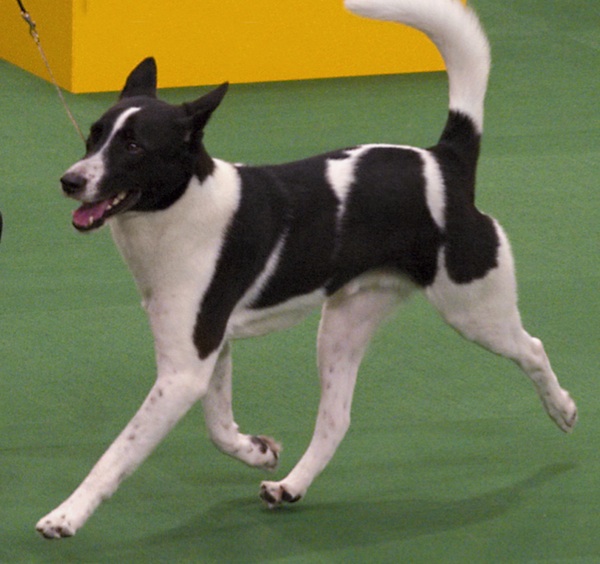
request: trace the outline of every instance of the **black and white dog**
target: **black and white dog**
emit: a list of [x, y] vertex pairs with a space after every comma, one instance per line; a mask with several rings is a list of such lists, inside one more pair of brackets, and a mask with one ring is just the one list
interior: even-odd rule
[[146, 59], [129, 75], [119, 101], [92, 126], [85, 157], [70, 167], [61, 180], [64, 193], [83, 204], [73, 214], [74, 227], [87, 232], [109, 222], [115, 242], [136, 279], [155, 339], [158, 378], [141, 408], [73, 494], [36, 525], [46, 538], [71, 537], [147, 456], [196, 402], [202, 400], [210, 437], [220, 450], [252, 466], [273, 470], [277, 466], [280, 446], [271, 438], [240, 433], [232, 414], [230, 339], [264, 334], [296, 323], [316, 306], [323, 305], [317, 345], [322, 394], [314, 434], [306, 453], [285, 479], [263, 482], [260, 495], [270, 507], [299, 500], [332, 457], [349, 426], [352, 395], [359, 365], [371, 336], [395, 303], [420, 288], [448, 323], [468, 339], [516, 362], [532, 381], [549, 415], [564, 432], [576, 424], [576, 406], [554, 375], [540, 340], [531, 337], [521, 326], [512, 256], [507, 239], [497, 221], [479, 212], [474, 205], [475, 175], [483, 124], [483, 109], [490, 62], [488, 43], [475, 14], [456, 0], [346, 0], [346, 7], [359, 15], [405, 23], [425, 32], [436, 43], [446, 63], [449, 81], [449, 115], [439, 142], [429, 149], [382, 144], [357, 146], [282, 165], [254, 167], [230, 164], [210, 157], [202, 143], [203, 129], [228, 89], [225, 84], [193, 102], [176, 107], [156, 99], [156, 68], [153, 59]]

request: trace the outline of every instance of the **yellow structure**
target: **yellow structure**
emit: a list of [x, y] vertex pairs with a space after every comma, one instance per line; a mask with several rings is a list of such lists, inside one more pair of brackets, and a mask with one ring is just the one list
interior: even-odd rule
[[[234, 83], [398, 73], [442, 70], [443, 63], [435, 47], [419, 32], [393, 24], [369, 21], [347, 13], [340, 0], [131, 0], [23, 0], [35, 22], [51, 66], [60, 85], [73, 93], [120, 90], [128, 73], [141, 59], [151, 55], [157, 59], [159, 70], [159, 88], [214, 84], [227, 80]], [[44, 78], [48, 75], [14, 0], [0, 0], [0, 57]]]

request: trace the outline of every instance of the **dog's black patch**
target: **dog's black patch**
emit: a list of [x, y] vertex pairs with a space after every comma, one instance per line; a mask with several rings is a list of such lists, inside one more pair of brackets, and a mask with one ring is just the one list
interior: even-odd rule
[[445, 234], [446, 238], [445, 254], [446, 266], [450, 279], [456, 283], [463, 284], [482, 278], [493, 268], [497, 266], [499, 239], [492, 219], [475, 208], [475, 198], [476, 166], [479, 154], [481, 139], [469, 117], [458, 112], [451, 111], [445, 128], [438, 144], [429, 150], [436, 156], [444, 179], [446, 198]]
[[436, 273], [438, 251], [445, 238], [434, 222], [426, 202], [422, 158], [416, 151], [400, 148], [376, 147], [365, 152], [356, 166], [355, 178], [346, 201], [344, 215], [338, 220], [339, 201], [327, 180], [326, 169], [328, 160], [350, 158], [346, 149], [287, 164], [261, 167], [238, 167], [241, 183], [241, 203], [228, 230], [213, 279], [200, 307], [194, 334], [194, 340], [201, 358], [205, 358], [220, 345], [229, 316], [237, 303], [259, 275], [278, 241], [284, 236], [284, 244], [279, 263], [251, 307], [257, 309], [267, 308], [322, 288], [330, 295], [354, 278], [369, 271], [386, 269], [406, 275], [421, 287], [432, 283]]
[[[278, 210], [286, 217], [285, 230], [285, 243], [277, 269], [259, 296], [252, 305], [253, 308], [264, 308], [274, 306], [294, 297], [310, 293], [324, 286], [332, 274], [332, 259], [336, 242], [336, 218], [339, 202], [326, 179], [326, 164], [328, 160], [348, 157], [344, 151], [337, 151], [307, 159], [281, 165], [266, 167], [267, 172], [285, 196], [286, 208]], [[252, 184], [257, 178], [257, 170], [241, 169], [242, 178]]]
[[229, 227], [213, 279], [200, 308], [193, 337], [201, 358], [205, 358], [221, 344], [229, 317], [235, 306], [261, 273], [276, 244], [284, 237], [284, 245], [276, 269], [250, 307], [259, 309], [271, 307], [322, 288], [330, 295], [358, 276], [370, 271], [387, 270], [405, 275], [422, 288], [432, 284], [437, 273], [439, 250], [444, 245], [447, 271], [455, 283], [467, 283], [482, 277], [497, 264], [498, 237], [492, 219], [476, 210], [474, 203], [475, 169], [479, 152], [480, 139], [469, 117], [451, 111], [439, 143], [430, 150], [439, 163], [445, 186], [445, 225], [442, 230], [434, 221], [426, 199], [426, 181], [422, 156], [411, 148], [376, 146], [365, 151], [355, 163], [354, 178], [345, 202], [343, 216], [338, 217], [340, 203], [327, 178], [327, 162], [332, 159], [351, 158], [347, 149], [281, 165], [260, 167], [237, 167], [241, 182], [241, 203]]
[[345, 152], [339, 151], [284, 165], [257, 167], [238, 166], [238, 172], [242, 181], [241, 202], [229, 227], [217, 265], [215, 274], [201, 304], [194, 332], [194, 341], [201, 358], [205, 358], [220, 345], [231, 311], [260, 274], [278, 241], [285, 235], [285, 242], [280, 262], [276, 270], [251, 307], [258, 309], [274, 306], [296, 296], [309, 293], [323, 286], [331, 274], [331, 260], [335, 243], [336, 216], [338, 202], [325, 179], [325, 164], [327, 159], [346, 157]]
[[194, 334], [194, 341], [201, 358], [205, 358], [219, 346], [223, 337], [229, 316], [236, 304], [250, 287], [262, 270], [285, 227], [290, 207], [287, 193], [282, 188], [276, 177], [267, 169], [241, 167], [239, 171], [243, 181], [240, 204], [228, 229], [210, 286], [204, 296], [197, 318]]
[[425, 286], [432, 282], [436, 273], [438, 252], [443, 236], [433, 219], [426, 202], [422, 160], [420, 155], [413, 150], [393, 147], [378, 147], [366, 152], [360, 159], [356, 167], [354, 184], [348, 197], [334, 259], [333, 275], [326, 286], [330, 295], [355, 277], [368, 271], [386, 269], [406, 275], [418, 285]]

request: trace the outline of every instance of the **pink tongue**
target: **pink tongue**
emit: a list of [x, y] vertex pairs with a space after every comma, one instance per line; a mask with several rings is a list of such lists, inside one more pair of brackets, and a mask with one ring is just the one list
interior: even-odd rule
[[106, 212], [110, 204], [110, 200], [103, 201], [93, 204], [85, 204], [73, 212], [73, 223], [80, 227], [87, 227], [91, 225], [102, 218]]

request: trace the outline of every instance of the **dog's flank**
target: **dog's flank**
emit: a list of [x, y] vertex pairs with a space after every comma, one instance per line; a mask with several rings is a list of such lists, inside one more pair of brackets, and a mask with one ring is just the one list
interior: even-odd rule
[[396, 303], [420, 288], [448, 323], [468, 339], [516, 362], [532, 381], [548, 414], [563, 431], [570, 431], [578, 419], [575, 404], [558, 383], [540, 341], [528, 335], [520, 323], [512, 257], [507, 238], [497, 222], [475, 208], [475, 178], [483, 125], [483, 108], [490, 63], [488, 42], [474, 13], [456, 0], [345, 0], [348, 8], [364, 16], [407, 23], [427, 33], [435, 41], [446, 63], [449, 81], [449, 113], [438, 143], [429, 149], [383, 144], [360, 145], [286, 164], [258, 167], [234, 165], [210, 157], [203, 144], [203, 129], [227, 92], [226, 84], [193, 102], [176, 107], [156, 99], [156, 64], [148, 58], [132, 71], [117, 103], [92, 126], [85, 157], [73, 165], [61, 179], [64, 192], [82, 204], [72, 217], [76, 229], [90, 231], [108, 222], [116, 243], [135, 278], [154, 334], [158, 379], [138, 412], [72, 495], [36, 525], [47, 539], [72, 536], [145, 458], [197, 401], [201, 400], [210, 437], [219, 449], [251, 466], [273, 471], [279, 459], [280, 444], [268, 437], [239, 433], [231, 408], [231, 339], [265, 334], [294, 324], [317, 306], [322, 305], [317, 351], [322, 393], [313, 438], [304, 456], [283, 480], [262, 482], [260, 497], [271, 507], [300, 500], [335, 452], [350, 423], [350, 406], [359, 365], [371, 336]]

